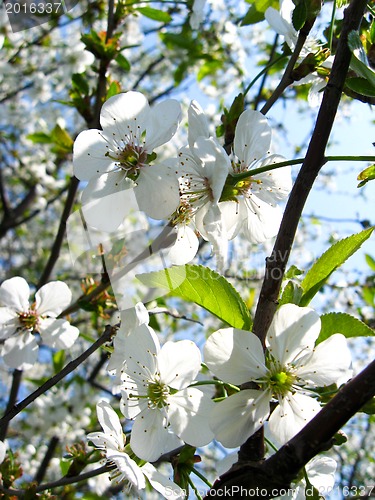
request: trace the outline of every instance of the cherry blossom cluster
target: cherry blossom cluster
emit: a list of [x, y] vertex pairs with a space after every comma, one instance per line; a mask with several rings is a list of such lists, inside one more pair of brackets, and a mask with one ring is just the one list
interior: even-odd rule
[[[287, 196], [291, 188], [290, 167], [272, 169], [273, 164], [283, 161], [281, 156], [269, 153], [271, 142], [271, 129], [266, 119], [259, 111], [245, 110], [238, 119], [231, 153], [228, 155], [217, 139], [211, 134], [207, 118], [198, 103], [193, 100], [188, 111], [188, 144], [180, 149], [176, 157], [166, 158], [162, 155], [161, 146], [165, 147], [175, 134], [182, 119], [181, 107], [175, 99], [168, 99], [151, 108], [144, 94], [132, 91], [111, 97], [102, 106], [100, 122], [103, 130], [88, 130], [80, 133], [74, 144], [74, 173], [79, 179], [88, 182], [81, 197], [87, 222], [95, 228], [106, 231], [114, 231], [123, 223], [127, 210], [127, 197], [121, 195], [125, 190], [133, 189], [140, 210], [152, 218], [159, 220], [167, 219], [177, 232], [176, 242], [168, 253], [173, 264], [182, 264], [192, 261], [198, 249], [198, 234], [210, 242], [220, 267], [224, 266], [228, 242], [241, 232], [251, 242], [258, 243], [266, 241], [277, 233], [281, 219], [281, 211], [277, 203]], [[251, 171], [257, 169], [257, 173], [251, 176]]]
[[[144, 489], [146, 477], [154, 488], [167, 498], [171, 488], [171, 481], [159, 473], [149, 462], [156, 462], [164, 455], [187, 444], [202, 448], [215, 439], [228, 448], [237, 448], [262, 426], [266, 425], [269, 439], [277, 446], [284, 444], [310, 421], [321, 407], [316, 389], [333, 384], [344, 384], [351, 376], [351, 357], [344, 335], [336, 334], [315, 346], [321, 327], [320, 317], [313, 309], [290, 304], [282, 305], [276, 313], [268, 332], [265, 352], [259, 339], [252, 332], [231, 328], [221, 329], [211, 334], [204, 347], [204, 362], [216, 379], [203, 381], [200, 371], [203, 361], [199, 348], [192, 340], [168, 341], [162, 347], [155, 332], [149, 325], [148, 311], [141, 302], [133, 309], [123, 312], [121, 325], [114, 340], [114, 350], [107, 369], [115, 378], [113, 392], [122, 396], [119, 407], [130, 431], [130, 437], [125, 437], [118, 415], [106, 401], [102, 400], [97, 404], [98, 419], [103, 431], [91, 433], [86, 437], [94, 446], [104, 451], [107, 461], [115, 467], [110, 475], [118, 481], [124, 480], [137, 489]], [[332, 459], [318, 458], [306, 467], [308, 476], [316, 487], [332, 483], [336, 464]], [[229, 396], [215, 400], [213, 392], [207, 389], [209, 383], [230, 389]], [[172, 486], [177, 498], [183, 498], [183, 491], [176, 485]]]
[[35, 294], [35, 302], [29, 304], [30, 288], [24, 277], [15, 277], [4, 281], [0, 287], [0, 352], [3, 359], [9, 367], [21, 370], [31, 368], [38, 359], [39, 343], [58, 350], [70, 348], [78, 337], [80, 331], [66, 320], [58, 318], [59, 314], [70, 304], [72, 296], [71, 292], [66, 284], [60, 281], [53, 281], [41, 287]]

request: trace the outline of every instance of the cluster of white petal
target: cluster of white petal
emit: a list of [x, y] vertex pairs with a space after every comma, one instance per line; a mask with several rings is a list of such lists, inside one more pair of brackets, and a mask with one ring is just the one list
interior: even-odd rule
[[0, 340], [2, 341], [1, 354], [5, 362], [9, 367], [19, 369], [28, 369], [37, 361], [39, 348], [36, 333], [40, 334], [43, 344], [56, 349], [67, 349], [73, 345], [79, 334], [79, 330], [66, 320], [56, 318], [70, 304], [72, 295], [67, 285], [60, 281], [56, 281], [48, 283], [39, 289], [35, 295], [35, 302], [29, 305], [30, 287], [23, 277], [15, 277], [4, 281], [0, 287]]
[[[168, 341], [161, 347], [158, 339], [152, 328], [143, 323], [133, 329], [127, 336], [123, 330], [115, 346], [115, 353], [120, 347], [122, 355], [121, 362], [118, 355], [112, 358], [110, 366], [112, 371], [117, 363], [117, 369], [121, 369], [121, 411], [127, 419], [134, 420], [130, 441], [131, 448], [138, 457], [150, 461], [155, 461], [162, 455], [180, 446], [185, 442], [193, 446], [202, 446], [208, 444], [213, 438], [208, 418], [214, 405], [209, 394], [196, 387], [191, 387], [201, 369], [201, 355], [197, 346], [191, 340], [183, 340], [175, 342]], [[144, 321], [142, 308], [138, 308], [139, 322]]]
[[143, 463], [143, 465], [139, 465], [133, 460], [125, 449], [126, 443], [126, 438], [124, 433], [118, 416], [108, 402], [102, 400], [97, 403], [97, 412], [98, 420], [104, 432], [92, 432], [87, 435], [87, 439], [94, 444], [94, 446], [104, 451], [106, 456], [107, 462], [115, 465], [115, 469], [111, 473], [110, 478], [114, 479], [118, 482], [128, 481], [135, 489], [140, 490], [146, 488], [146, 478], [152, 487], [166, 498], [180, 499], [184, 498], [184, 492], [173, 482], [159, 472], [154, 466], [149, 463]]
[[[278, 442], [283, 444], [296, 434], [320, 409], [320, 404], [314, 397], [313, 388], [335, 383], [341, 384], [351, 377], [351, 356], [344, 335], [336, 334], [314, 347], [320, 332], [320, 318], [312, 309], [291, 304], [285, 304], [278, 309], [267, 334], [267, 354], [264, 353], [260, 340], [251, 332], [231, 328], [218, 330], [209, 337], [204, 350], [205, 362], [214, 375], [226, 382], [239, 385], [254, 381], [258, 388], [241, 390], [216, 405], [211, 417], [211, 426], [217, 439], [226, 447], [237, 447], [261, 427], [268, 418], [269, 430]], [[270, 415], [270, 402], [279, 403]]]
[[[281, 156], [269, 154], [271, 139], [271, 129], [265, 117], [260, 112], [248, 110], [242, 113], [236, 126], [232, 158], [211, 134], [207, 117], [197, 102], [192, 101], [188, 110], [188, 145], [180, 149], [178, 157], [158, 161], [154, 150], [172, 140], [181, 119], [180, 107], [177, 101], [169, 99], [151, 108], [143, 94], [131, 91], [110, 98], [103, 106], [101, 113], [101, 123], [103, 130], [89, 130], [81, 132], [74, 143], [74, 173], [80, 179], [88, 182], [83, 192], [84, 215], [89, 225], [105, 231], [115, 231], [124, 220], [129, 207], [129, 189], [133, 189], [139, 209], [155, 220], [169, 218], [176, 231], [176, 242], [168, 251], [168, 258], [175, 264], [183, 264], [192, 260], [198, 249], [198, 235], [209, 241], [217, 258], [219, 268], [224, 268], [228, 242], [241, 232], [252, 242], [258, 243], [266, 241], [277, 233], [282, 213], [277, 204], [288, 195], [291, 188], [290, 167], [272, 170], [272, 165], [283, 160]], [[262, 172], [252, 176], [250, 170], [260, 168]], [[234, 179], [240, 173], [242, 178]]]

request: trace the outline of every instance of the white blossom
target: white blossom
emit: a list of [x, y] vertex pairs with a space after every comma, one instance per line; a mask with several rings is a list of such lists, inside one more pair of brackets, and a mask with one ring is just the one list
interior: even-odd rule
[[146, 488], [146, 477], [153, 488], [159, 492], [166, 498], [171, 497], [170, 492], [174, 493], [172, 497], [177, 499], [184, 498], [184, 493], [176, 484], [160, 473], [151, 464], [147, 463], [140, 466], [129, 455], [125, 450], [126, 442], [126, 437], [124, 433], [118, 416], [109, 403], [104, 400], [97, 402], [97, 417], [104, 432], [92, 432], [87, 435], [87, 439], [92, 442], [94, 446], [104, 451], [108, 462], [113, 464], [117, 467], [110, 474], [111, 480], [115, 480], [119, 483], [127, 480], [132, 486], [138, 490]]
[[121, 409], [125, 417], [134, 420], [130, 443], [135, 454], [144, 460], [155, 461], [163, 454], [183, 444], [182, 440], [193, 446], [204, 446], [212, 440], [213, 435], [209, 427], [208, 417], [212, 408], [213, 404], [208, 394], [195, 387], [189, 387], [199, 372], [201, 364], [201, 355], [197, 346], [190, 339], [176, 342], [166, 342], [161, 349], [157, 337], [149, 332], [145, 331], [131, 336], [124, 352], [124, 361]]
[[177, 264], [182, 264], [188, 262], [194, 257], [198, 247], [198, 242], [194, 229], [213, 245], [214, 252], [218, 258], [218, 263], [220, 268], [226, 249], [226, 238], [218, 204], [225, 182], [230, 170], [230, 161], [228, 156], [217, 140], [210, 135], [207, 119], [202, 109], [196, 101], [192, 101], [188, 111], [189, 122], [188, 135], [188, 146], [181, 149], [179, 153], [179, 163], [177, 173], [179, 178], [180, 194], [180, 204], [177, 210], [172, 216], [171, 221], [177, 228], [177, 240], [175, 245], [169, 253], [169, 257]]
[[[219, 206], [229, 239], [233, 238], [241, 231], [250, 242], [261, 243], [276, 235], [280, 225], [282, 213], [277, 204], [287, 196], [292, 186], [290, 167], [283, 167], [240, 179], [234, 184], [225, 186]], [[234, 157], [232, 163], [232, 174], [241, 174], [253, 169], [270, 166], [285, 159], [279, 155], [268, 155], [271, 141], [271, 129], [265, 117], [259, 111], [246, 110], [240, 116], [236, 127], [233, 147]]]
[[3, 343], [1, 353], [6, 364], [12, 368], [23, 369], [29, 368], [36, 362], [38, 355], [38, 343], [34, 333], [39, 333], [42, 339], [42, 343], [52, 348], [61, 349], [71, 348], [79, 334], [79, 330], [67, 321], [56, 317], [71, 303], [72, 295], [67, 285], [60, 281], [54, 281], [46, 284], [35, 293], [35, 302], [29, 305], [30, 287], [23, 277], [15, 277], [4, 281], [0, 287], [0, 339]]
[[[231, 328], [215, 331], [208, 339], [204, 350], [206, 363], [214, 375], [226, 382], [238, 385], [253, 381], [260, 389], [244, 389], [232, 395], [216, 405], [211, 416], [211, 425], [217, 439], [226, 447], [237, 447], [261, 427], [269, 416], [269, 430], [281, 444], [285, 443], [300, 430], [320, 409], [320, 403], [312, 397], [314, 385], [320, 387], [348, 379], [351, 375], [351, 357], [344, 335], [336, 334], [314, 347], [320, 331], [321, 322], [316, 312], [309, 308], [287, 303], [278, 309], [267, 334], [267, 354], [264, 353], [260, 340], [252, 332]], [[270, 404], [271, 400], [279, 403], [270, 416]]]
[[131, 91], [110, 97], [104, 104], [101, 111], [100, 122], [103, 130], [88, 130], [81, 132], [75, 141], [73, 155], [74, 173], [80, 180], [89, 181], [83, 192], [82, 201], [88, 207], [84, 213], [89, 224], [99, 229], [113, 231], [122, 223], [127, 210], [126, 199], [121, 196], [124, 190], [133, 188], [140, 209], [154, 219], [165, 219], [175, 210], [179, 203], [178, 182], [172, 168], [164, 162], [151, 165], [154, 149], [168, 142], [177, 130], [181, 116], [180, 104], [175, 100], [168, 99], [151, 108], [145, 96], [138, 92]]

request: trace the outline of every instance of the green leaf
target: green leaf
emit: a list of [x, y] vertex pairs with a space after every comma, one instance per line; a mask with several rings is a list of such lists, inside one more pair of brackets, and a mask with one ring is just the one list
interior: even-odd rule
[[318, 259], [307, 273], [301, 284], [304, 292], [300, 302], [300, 306], [306, 306], [320, 289], [323, 287], [330, 275], [361, 247], [361, 246], [371, 235], [374, 228], [370, 228], [339, 241], [332, 246]]
[[87, 81], [83, 74], [76, 73], [72, 75], [72, 85], [74, 89], [79, 91], [78, 92], [82, 95], [88, 95], [90, 90], [89, 91], [89, 86]]
[[264, 12], [260, 12], [256, 9], [255, 5], [251, 5], [241, 22], [241, 26], [245, 26], [255, 24], [264, 20], [265, 19]]
[[52, 141], [56, 146], [51, 150], [57, 154], [61, 154], [70, 153], [73, 147], [73, 142], [74, 142], [66, 130], [62, 128], [57, 124], [54, 128], [51, 133], [51, 137]]
[[285, 272], [284, 279], [292, 279], [297, 276], [299, 276], [303, 274], [303, 271], [298, 268], [297, 266], [293, 265]]
[[367, 56], [358, 33], [354, 30], [349, 33], [348, 38], [348, 46], [352, 53], [350, 68], [356, 72], [359, 76], [367, 80], [373, 89], [375, 86], [375, 73], [369, 66]]
[[247, 1], [252, 4], [245, 15], [241, 22], [241, 26], [251, 25], [263, 21], [265, 17], [264, 14], [268, 7], [272, 7], [279, 11], [279, 0], [258, 0], [254, 1]]
[[62, 350], [54, 353], [52, 358], [53, 362], [54, 372], [55, 374], [59, 372], [63, 369], [65, 363], [66, 355], [65, 357], [65, 352], [66, 351]]
[[298, 31], [304, 26], [307, 18], [307, 7], [305, 1], [306, 0], [300, 0], [300, 2], [298, 3], [293, 11], [292, 16], [292, 23], [297, 32]]
[[108, 89], [106, 96], [106, 100], [107, 100], [111, 97], [120, 93], [121, 91], [121, 87], [118, 81], [112, 81]]
[[360, 410], [360, 411], [365, 413], [371, 415], [375, 414], [375, 398], [372, 398], [371, 400], [366, 403], [365, 404]]
[[169, 13], [154, 8], [148, 7], [140, 7], [136, 9], [136, 10], [142, 14], [144, 16], [150, 19], [164, 23], [169, 23], [172, 19], [172, 18]]
[[365, 259], [368, 266], [374, 271], [375, 271], [375, 260], [371, 255], [367, 254], [365, 254]]
[[38, 144], [48, 144], [52, 142], [51, 136], [48, 134], [41, 132], [37, 132], [32, 134], [27, 135], [27, 139], [31, 140], [33, 143]]
[[299, 305], [303, 293], [303, 289], [297, 284], [292, 281], [289, 281], [284, 288], [280, 298], [278, 302], [279, 302], [279, 305], [290, 303], [294, 304]]
[[235, 289], [224, 277], [208, 268], [203, 266], [191, 265], [177, 266], [160, 271], [137, 275], [137, 277], [144, 285], [154, 288], [161, 288], [165, 290], [169, 290], [169, 295], [182, 298], [187, 301], [195, 303], [210, 312], [229, 325], [236, 328], [249, 330], [252, 322], [246, 305], [239, 294]]
[[317, 344], [327, 339], [332, 335], [336, 333], [341, 333], [347, 338], [369, 336], [374, 336], [375, 334], [374, 330], [358, 319], [346, 313], [340, 313], [329, 313], [321, 316], [321, 331], [317, 340], [316, 343]]
[[363, 186], [364, 185], [369, 181], [375, 179], [375, 165], [370, 165], [372, 166], [368, 167], [362, 171], [358, 174], [357, 179], [361, 181], [357, 186], [358, 188]]
[[121, 68], [122, 69], [127, 72], [130, 71], [131, 67], [131, 66], [127, 58], [121, 54], [119, 54], [116, 58], [115, 60], [116, 62]]
[[353, 91], [360, 94], [365, 96], [374, 97], [375, 95], [375, 86], [370, 83], [366, 78], [358, 77], [350, 77], [352, 78], [347, 78], [345, 83], [348, 88]]

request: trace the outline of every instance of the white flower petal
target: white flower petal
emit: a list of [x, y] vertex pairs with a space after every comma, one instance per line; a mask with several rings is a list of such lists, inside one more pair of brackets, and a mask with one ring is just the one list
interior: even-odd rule
[[319, 386], [329, 385], [333, 383], [341, 383], [348, 380], [352, 374], [352, 370], [350, 370], [351, 361], [351, 354], [344, 336], [340, 334], [335, 334], [316, 346], [311, 356], [306, 355], [306, 363], [302, 358], [298, 364], [297, 371], [298, 377], [309, 383]]
[[[110, 450], [107, 454], [108, 460], [115, 463], [116, 466], [121, 475], [121, 480], [127, 480], [138, 490], [146, 488], [146, 483], [143, 471], [136, 463], [133, 459], [131, 459], [127, 453], [114, 453]], [[120, 479], [116, 477], [117, 482]]]
[[6, 453], [6, 446], [4, 442], [2, 441], [0, 441], [0, 464], [4, 461]]
[[53, 317], [57, 317], [70, 303], [72, 299], [72, 293], [66, 283], [59, 281], [52, 281], [42, 286], [35, 294], [36, 308], [38, 314]]
[[42, 342], [50, 347], [57, 349], [66, 349], [71, 347], [77, 339], [79, 335], [79, 329], [73, 326], [68, 321], [61, 319], [47, 318], [40, 321], [39, 331], [42, 337]]
[[313, 349], [316, 340], [320, 334], [321, 323], [319, 315], [313, 310], [307, 307], [300, 307], [293, 304], [284, 304], [276, 312], [267, 334], [267, 339], [270, 353], [284, 366], [298, 356], [301, 357], [308, 351]]
[[178, 225], [175, 229], [177, 232], [177, 238], [175, 242], [172, 246], [167, 252], [166, 258], [170, 261], [172, 265], [183, 265], [191, 262], [194, 258], [198, 250], [199, 246], [199, 242], [198, 238], [193, 230], [189, 227], [185, 225]]
[[197, 101], [192, 100], [188, 109], [188, 121], [189, 125], [188, 130], [188, 142], [190, 149], [193, 149], [195, 143], [199, 137], [203, 137], [208, 138], [210, 137], [209, 127], [207, 118], [203, 110]]
[[187, 340], [183, 340], [176, 342], [166, 342], [161, 349], [158, 356], [158, 365], [160, 376], [160, 380], [165, 384], [175, 389], [180, 389], [184, 388], [192, 382], [196, 377], [201, 367], [201, 355], [199, 349], [194, 342]]
[[271, 397], [269, 393], [252, 390], [244, 390], [235, 394], [216, 404], [211, 415], [210, 423], [216, 439], [226, 447], [230, 448], [234, 448], [241, 445], [262, 426], [269, 413], [270, 409], [269, 404]]
[[282, 398], [280, 403], [271, 414], [269, 421], [269, 428], [271, 435], [274, 435], [277, 441], [282, 445], [288, 441], [302, 429], [321, 409], [320, 405], [314, 398], [297, 393], [294, 393]]
[[147, 150], [150, 151], [168, 142], [174, 135], [182, 118], [181, 107], [178, 101], [173, 99], [168, 99], [159, 103], [155, 106], [151, 108], [150, 116], [147, 122], [146, 142]]
[[227, 264], [228, 244], [228, 239], [225, 226], [222, 219], [222, 215], [219, 206], [214, 203], [208, 207], [208, 209], [202, 221], [204, 232], [208, 240], [212, 244], [213, 253], [216, 258], [218, 270], [222, 272], [225, 270]]
[[[137, 341], [138, 335], [144, 339], [146, 343], [149, 342], [145, 352], [141, 351], [139, 355], [143, 356], [148, 350], [157, 351], [158, 349], [158, 341], [152, 329], [147, 325], [148, 321], [137, 326], [135, 326], [133, 321], [142, 321], [146, 319], [142, 311], [141, 316], [137, 316], [137, 320], [133, 316], [134, 312], [130, 313], [129, 323], [127, 319], [128, 317], [127, 311], [132, 311], [129, 309], [121, 313], [121, 326], [117, 331], [113, 343], [114, 350], [111, 356], [107, 367], [108, 371], [121, 370], [122, 367], [125, 361], [125, 354], [128, 350], [128, 346]], [[134, 353], [138, 359], [139, 354]], [[148, 358], [148, 353], [144, 355]], [[146, 309], [147, 317], [148, 319], [148, 313]]]
[[214, 436], [209, 424], [209, 417], [215, 405], [209, 395], [198, 389], [192, 387], [178, 392], [168, 398], [169, 408], [168, 414], [171, 426], [175, 434], [181, 438], [187, 443], [193, 446], [203, 446], [209, 443], [213, 440]]
[[280, 35], [285, 36], [289, 36], [292, 32], [293, 29], [289, 22], [283, 18], [280, 14], [278, 10], [277, 10], [272, 7], [268, 7], [265, 12], [265, 19], [270, 25], [273, 29], [275, 31]]
[[94, 446], [106, 452], [106, 454], [111, 451], [113, 453], [119, 453], [119, 444], [115, 436], [103, 433], [104, 432], [93, 432], [86, 435], [87, 440], [92, 442]]
[[9, 367], [21, 370], [25, 370], [31, 368], [37, 360], [38, 356], [38, 345], [34, 336], [29, 332], [24, 332], [24, 333], [16, 335], [6, 340], [5, 341], [2, 348], [2, 354], [4, 361]]
[[180, 200], [178, 179], [172, 169], [167, 165], [158, 164], [153, 166], [146, 166], [141, 169], [135, 190], [136, 198], [140, 209], [146, 213], [151, 218], [159, 220], [168, 218], [177, 208]]
[[226, 382], [237, 384], [241, 384], [261, 377], [267, 374], [263, 349], [260, 341], [252, 332], [231, 328], [226, 328], [214, 332], [208, 339], [204, 348], [204, 358], [205, 362], [214, 375]]
[[131, 180], [126, 178], [124, 173], [120, 171], [118, 172], [111, 172], [89, 182], [84, 191], [82, 197], [82, 211], [87, 224], [97, 229], [109, 232], [115, 231], [124, 221], [126, 217], [131, 211], [138, 210], [138, 204], [136, 200], [133, 188], [134, 184]]
[[123, 139], [129, 136], [139, 137], [145, 129], [150, 114], [150, 110], [148, 102], [145, 96], [139, 92], [129, 91], [131, 92], [121, 93], [111, 97], [103, 104], [100, 116], [100, 123], [105, 132], [109, 136], [113, 136], [119, 144], [123, 144]]
[[142, 473], [146, 476], [150, 483], [152, 487], [167, 499], [182, 500], [185, 498], [185, 492], [175, 483], [162, 474], [150, 463], [147, 463], [141, 467]]
[[113, 169], [113, 160], [106, 155], [108, 152], [108, 140], [102, 132], [95, 129], [91, 129], [80, 133], [75, 140], [73, 148], [73, 171], [75, 176], [81, 180], [88, 181], [96, 177]]
[[[276, 202], [284, 199], [288, 195], [292, 187], [291, 166], [283, 167], [256, 175], [252, 178], [258, 182], [253, 182], [251, 186], [251, 191], [258, 198], [271, 205], [275, 205]], [[260, 161], [255, 168], [268, 166], [285, 161], [285, 158], [279, 155], [274, 154], [268, 156]]]
[[255, 195], [250, 196], [239, 200], [239, 209], [237, 217], [243, 218], [242, 230], [245, 237], [252, 243], [262, 243], [276, 235], [279, 229], [282, 218], [282, 213], [279, 207], [270, 205], [259, 198]]
[[164, 416], [158, 409], [152, 410], [147, 409], [140, 414], [136, 419], [133, 425], [131, 434], [130, 443], [133, 452], [140, 458], [147, 461], [153, 462], [159, 459], [161, 455], [180, 446], [181, 442], [175, 435], [169, 432]]
[[335, 474], [337, 467], [337, 462], [333, 459], [329, 457], [321, 457], [317, 456], [319, 457], [314, 457], [311, 461], [306, 464], [306, 470], [309, 480], [314, 487], [318, 489], [321, 494], [328, 494], [333, 487], [335, 483]]
[[24, 278], [20, 277], [14, 277], [4, 281], [0, 287], [0, 303], [2, 306], [6, 306], [18, 312], [23, 312], [29, 310], [29, 301], [30, 289], [28, 284]]
[[7, 307], [0, 307], [0, 340], [8, 338], [13, 335], [20, 326], [19, 318], [15, 310]]
[[240, 116], [236, 126], [234, 141], [234, 153], [245, 166], [249, 166], [255, 161], [263, 157], [268, 152], [271, 141], [271, 129], [265, 116], [260, 112], [253, 110], [245, 110]]
[[121, 451], [125, 445], [125, 439], [120, 421], [118, 416], [109, 403], [104, 400], [102, 400], [97, 403], [96, 408], [98, 420], [105, 434], [114, 437], [114, 438], [120, 447]]

